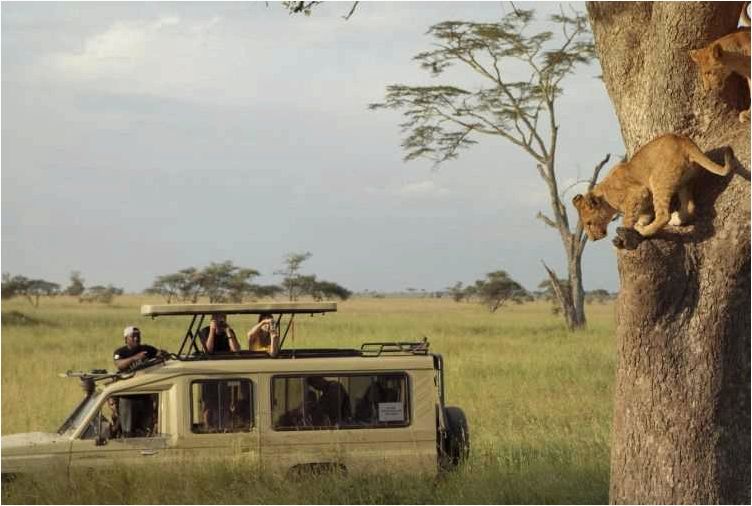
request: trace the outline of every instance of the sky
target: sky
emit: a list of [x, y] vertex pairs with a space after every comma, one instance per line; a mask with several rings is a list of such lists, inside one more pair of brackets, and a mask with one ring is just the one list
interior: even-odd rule
[[[430, 160], [403, 161], [400, 111], [368, 111], [367, 104], [383, 101], [386, 86], [399, 83], [415, 85], [460, 82], [474, 90], [483, 82], [457, 70], [443, 78], [432, 78], [411, 58], [433, 46], [426, 32], [431, 25], [446, 20], [494, 22], [511, 10], [510, 2], [361, 2], [349, 21], [342, 19], [352, 4], [324, 2], [309, 16], [293, 16], [274, 2], [104, 3], [2, 3], [2, 231], [2, 271], [67, 284], [71, 271], [81, 271], [87, 286], [112, 283], [130, 292], [142, 291], [159, 275], [227, 260], [262, 272], [257, 283], [278, 283], [284, 257], [291, 252], [312, 252], [302, 271], [358, 291], [440, 290], [459, 281], [469, 283], [501, 268], [530, 290], [546, 277], [541, 260], [565, 275], [565, 257], [559, 236], [534, 216], [551, 208], [533, 161], [516, 146], [489, 136], [455, 159], [435, 168]], [[590, 176], [594, 167], [608, 152], [617, 161], [624, 151], [617, 122], [596, 62], [566, 79], [557, 112], [560, 129], [557, 169], [562, 190]], [[585, 289], [619, 289], [615, 254], [609, 240], [588, 244], [583, 257]], [[540, 20], [559, 9], [559, 3], [534, 3]], [[577, 220], [570, 199], [585, 186], [580, 183], [564, 193], [572, 222]], [[583, 11], [584, 4], [566, 4]]]

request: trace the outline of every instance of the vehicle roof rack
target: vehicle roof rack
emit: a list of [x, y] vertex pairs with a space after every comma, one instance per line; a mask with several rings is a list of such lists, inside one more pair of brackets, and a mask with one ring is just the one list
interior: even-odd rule
[[430, 345], [426, 336], [423, 340], [414, 342], [377, 342], [363, 343], [361, 346], [361, 352], [363, 356], [376, 357], [386, 353], [391, 354], [401, 354], [424, 355], [428, 354]]
[[141, 305], [141, 315], [153, 317], [179, 315], [208, 315], [217, 313], [229, 315], [234, 314], [263, 314], [267, 313], [278, 314], [314, 314], [337, 311], [337, 305], [333, 302], [324, 302], [320, 303], [306, 302], [301, 303], [295, 302], [287, 303], [262, 303], [240, 304], [178, 304], [156, 305]]

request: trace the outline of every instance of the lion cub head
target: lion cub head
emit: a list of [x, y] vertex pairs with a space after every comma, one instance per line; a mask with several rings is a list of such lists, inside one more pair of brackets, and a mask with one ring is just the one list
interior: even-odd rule
[[576, 195], [573, 199], [573, 204], [577, 210], [585, 231], [590, 240], [595, 241], [604, 238], [607, 234], [607, 228], [616, 212], [604, 199], [589, 192], [584, 195]]
[[703, 87], [705, 91], [720, 88], [731, 72], [724, 63], [724, 51], [720, 44], [714, 43], [707, 47], [689, 51], [690, 58], [698, 65], [702, 79]]

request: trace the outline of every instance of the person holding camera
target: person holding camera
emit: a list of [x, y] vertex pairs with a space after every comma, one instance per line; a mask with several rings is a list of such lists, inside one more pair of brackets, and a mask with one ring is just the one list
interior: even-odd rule
[[279, 334], [272, 314], [264, 313], [259, 316], [258, 323], [251, 328], [247, 334], [249, 350], [257, 352], [266, 352], [275, 357], [279, 348]]
[[229, 325], [224, 314], [213, 314], [211, 318], [209, 326], [202, 328], [199, 334], [201, 340], [207, 353], [232, 352], [240, 351], [240, 346], [238, 342], [234, 331]]

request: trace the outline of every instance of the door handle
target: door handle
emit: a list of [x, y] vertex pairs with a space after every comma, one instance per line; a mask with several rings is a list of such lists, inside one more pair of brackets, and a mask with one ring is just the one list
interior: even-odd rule
[[145, 449], [140, 452], [142, 456], [147, 456], [156, 455], [158, 452], [158, 450], [149, 449]]

